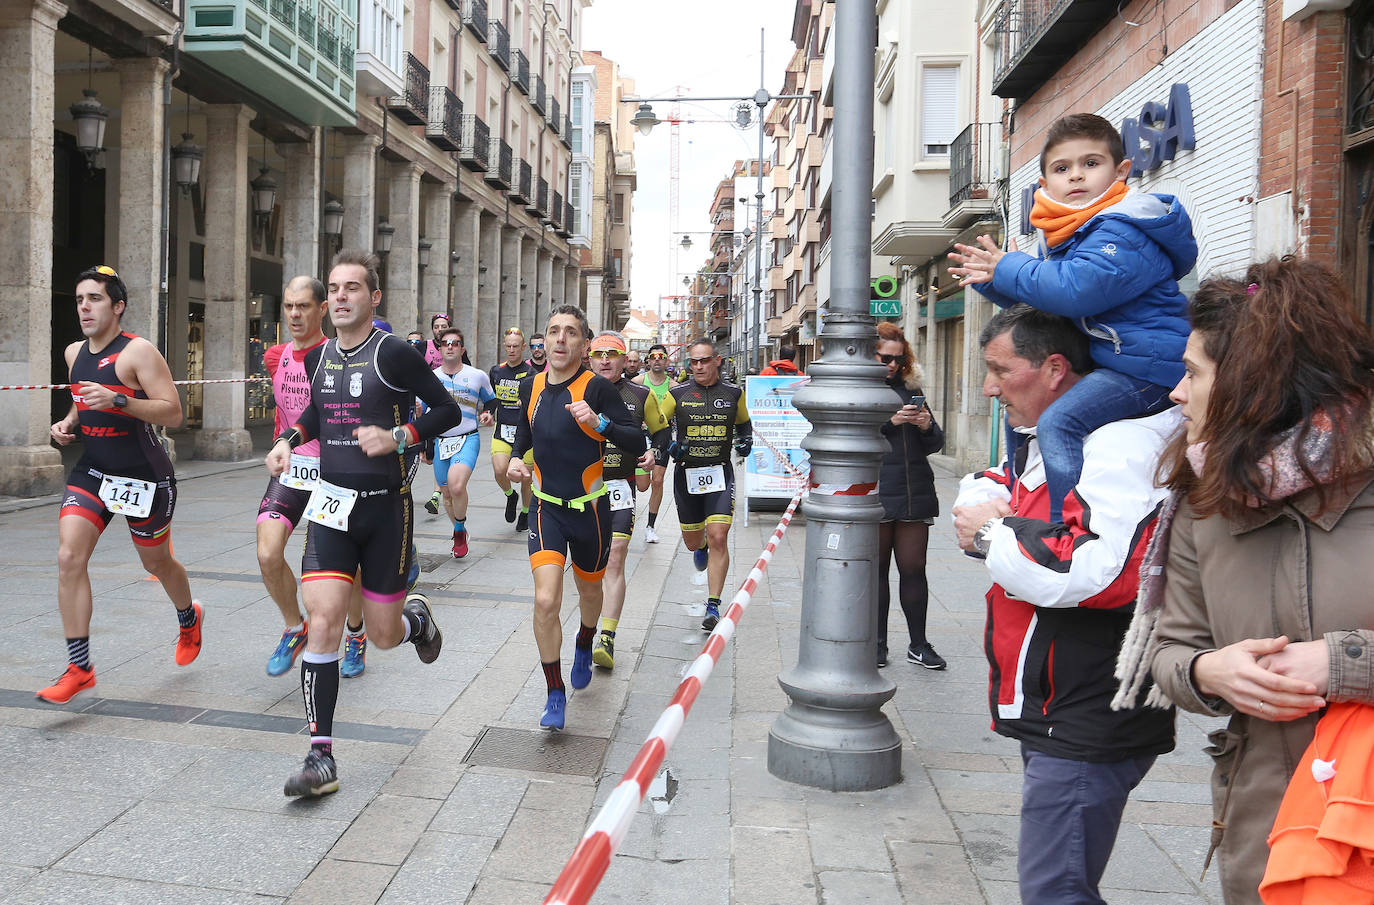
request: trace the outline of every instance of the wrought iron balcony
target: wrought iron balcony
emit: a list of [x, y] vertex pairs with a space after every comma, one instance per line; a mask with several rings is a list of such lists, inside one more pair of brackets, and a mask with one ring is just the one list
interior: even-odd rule
[[490, 54], [499, 67], [505, 71], [510, 71], [510, 50], [508, 34], [504, 26], [500, 21], [493, 19], [489, 21], [489, 31], [486, 43]]
[[535, 201], [535, 208], [538, 214], [547, 220], [549, 213], [549, 204], [550, 186], [547, 180], [540, 178], [537, 181], [537, 185]]
[[1118, 14], [1119, 0], [1004, 0], [994, 16], [992, 93], [1000, 97], [1024, 99], [1032, 95], [1104, 26]]
[[469, 169], [480, 172], [487, 172], [490, 157], [491, 143], [488, 126], [476, 114], [464, 114], [461, 118], [461, 138], [459, 152], [459, 162]]
[[531, 79], [531, 86], [530, 97], [531, 103], [535, 110], [542, 115], [546, 113], [546, 90], [544, 81], [540, 75], [534, 74]]
[[481, 41], [486, 42], [489, 33], [488, 8], [486, 0], [463, 0], [462, 19], [464, 25]]
[[533, 199], [532, 184], [533, 177], [531, 165], [527, 161], [521, 160], [515, 166], [509, 191], [510, 198], [522, 203], [529, 203]]
[[411, 125], [426, 125], [429, 109], [429, 70], [412, 54], [407, 52], [404, 57], [405, 90], [402, 94], [390, 97], [387, 104], [388, 109], [404, 122]]
[[461, 102], [447, 86], [431, 86], [429, 94], [429, 113], [425, 133], [426, 138], [437, 147], [446, 151], [458, 151], [461, 144]]
[[990, 198], [996, 181], [1001, 145], [1001, 123], [977, 123], [968, 125], [950, 144], [949, 199], [951, 208], [967, 200], [982, 200]]
[[571, 150], [572, 146], [572, 127], [570, 114], [564, 114], [564, 120], [563, 127], [560, 138], [565, 147]]
[[512, 51], [512, 64], [510, 70], [514, 81], [517, 87], [528, 96], [530, 92], [530, 78], [529, 61], [523, 51], [516, 49]]
[[562, 195], [555, 190], [552, 195], [552, 204], [549, 213], [549, 222], [557, 229], [561, 229], [563, 221], [563, 207], [564, 203]]
[[512, 150], [509, 144], [495, 134], [491, 136], [488, 168], [484, 177], [486, 182], [508, 189], [512, 186], [512, 169], [513, 157]]
[[555, 134], [559, 134], [563, 124], [563, 119], [558, 99], [550, 94], [549, 101], [548, 122]]

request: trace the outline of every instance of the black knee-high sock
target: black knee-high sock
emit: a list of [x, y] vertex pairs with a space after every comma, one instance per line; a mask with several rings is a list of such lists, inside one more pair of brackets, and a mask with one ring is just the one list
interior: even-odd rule
[[658, 513], [652, 510], [648, 512], [648, 525], [650, 528], [654, 527]]
[[318, 654], [308, 651], [302, 656], [301, 671], [301, 686], [312, 747], [332, 748], [332, 723], [336, 706], [340, 679], [337, 653]]

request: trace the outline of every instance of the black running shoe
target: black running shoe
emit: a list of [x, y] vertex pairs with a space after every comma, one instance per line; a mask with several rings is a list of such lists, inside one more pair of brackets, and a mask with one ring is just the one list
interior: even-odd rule
[[518, 516], [515, 526], [515, 530], [519, 532], [524, 532], [528, 530], [529, 524], [529, 517], [527, 511], [521, 511]]
[[505, 507], [505, 519], [507, 523], [513, 523], [516, 519], [520, 495], [519, 491], [515, 491], [507, 495]]
[[337, 791], [339, 787], [337, 768], [333, 756], [313, 748], [306, 756], [302, 769], [287, 779], [284, 788], [284, 794], [289, 797], [316, 797]]
[[926, 642], [919, 645], [909, 646], [907, 653], [907, 661], [932, 670], [943, 670], [947, 668], [947, 661], [939, 655], [930, 643]]
[[889, 653], [887, 645], [883, 643], [879, 643], [877, 649], [877, 667], [880, 668], [886, 667], [889, 663]]
[[407, 598], [402, 611], [422, 614], [426, 628], [422, 637], [411, 639], [420, 660], [426, 664], [434, 662], [438, 657], [442, 647], [442, 635], [425, 596], [418, 594], [411, 594]]

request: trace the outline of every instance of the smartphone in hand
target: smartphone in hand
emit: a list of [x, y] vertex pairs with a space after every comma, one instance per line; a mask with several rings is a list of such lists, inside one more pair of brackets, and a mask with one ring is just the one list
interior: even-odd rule
[[912, 395], [908, 403], [910, 405], [920, 408], [926, 406], [926, 396], [922, 395]]

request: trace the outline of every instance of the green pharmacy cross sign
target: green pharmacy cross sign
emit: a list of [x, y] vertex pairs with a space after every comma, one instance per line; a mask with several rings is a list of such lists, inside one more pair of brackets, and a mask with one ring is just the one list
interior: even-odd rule
[[898, 281], [895, 276], [885, 275], [876, 278], [871, 281], [870, 315], [876, 318], [899, 318], [901, 314], [901, 303], [898, 297], [899, 287]]

